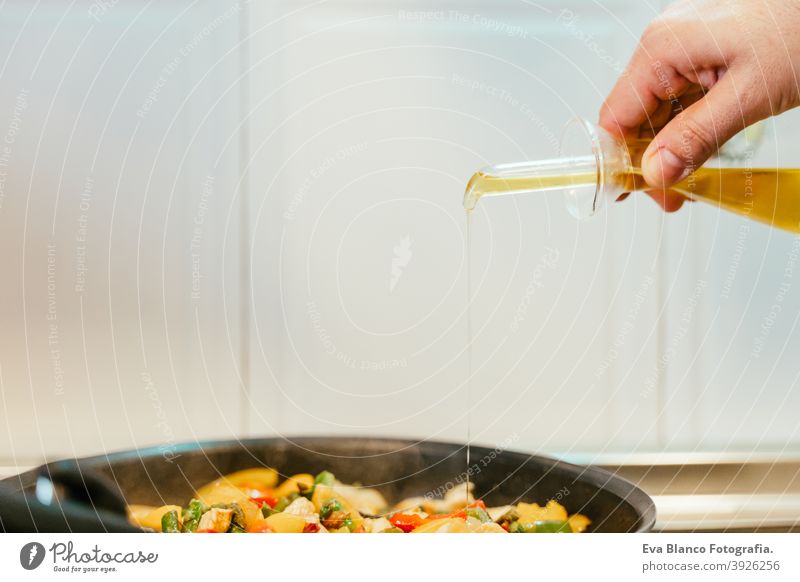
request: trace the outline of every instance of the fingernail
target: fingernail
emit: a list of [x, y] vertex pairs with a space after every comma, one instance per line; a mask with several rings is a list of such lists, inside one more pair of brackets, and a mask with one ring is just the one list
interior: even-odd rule
[[680, 181], [686, 177], [690, 172], [690, 168], [686, 167], [683, 161], [667, 148], [662, 146], [652, 152], [648, 152], [643, 161], [643, 168], [645, 174], [655, 178], [658, 184], [665, 185], [670, 185]]

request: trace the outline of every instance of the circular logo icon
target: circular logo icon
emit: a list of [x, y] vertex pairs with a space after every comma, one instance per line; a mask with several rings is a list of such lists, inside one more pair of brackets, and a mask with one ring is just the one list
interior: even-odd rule
[[40, 566], [44, 559], [46, 554], [44, 546], [37, 542], [29, 542], [23, 546], [20, 552], [20, 562], [23, 568], [27, 570], [33, 570]]

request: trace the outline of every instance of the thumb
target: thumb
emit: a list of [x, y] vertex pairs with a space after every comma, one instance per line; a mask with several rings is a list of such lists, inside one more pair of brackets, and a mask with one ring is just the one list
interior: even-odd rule
[[705, 96], [680, 113], [660, 130], [642, 156], [642, 171], [646, 182], [655, 187], [666, 187], [680, 181], [704, 163], [725, 142], [749, 124], [759, 120], [753, 110], [752, 99], [739, 98], [730, 70]]

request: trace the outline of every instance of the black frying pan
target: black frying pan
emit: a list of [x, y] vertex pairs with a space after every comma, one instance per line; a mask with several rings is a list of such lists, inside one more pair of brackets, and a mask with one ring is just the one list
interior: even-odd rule
[[[0, 530], [32, 532], [138, 531], [125, 520], [124, 503], [155, 505], [171, 503], [183, 505], [191, 498], [193, 489], [226, 473], [257, 466], [274, 466], [285, 476], [300, 472], [316, 473], [327, 468], [340, 480], [377, 488], [391, 501], [428, 494], [440, 495], [465, 478], [465, 446], [439, 442], [417, 442], [409, 440], [313, 437], [292, 439], [272, 438], [186, 444], [173, 448], [167, 456], [159, 449], [149, 449], [55, 462], [0, 482]], [[597, 468], [576, 466], [545, 457], [472, 446], [471, 457], [476, 494], [490, 506], [523, 501], [543, 503], [555, 498], [572, 513], [582, 513], [592, 518], [591, 532], [649, 532], [655, 521], [655, 505], [644, 492], [623, 479]]]

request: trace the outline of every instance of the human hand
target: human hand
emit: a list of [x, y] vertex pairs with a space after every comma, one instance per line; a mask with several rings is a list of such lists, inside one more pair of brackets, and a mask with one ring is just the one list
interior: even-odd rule
[[646, 29], [626, 69], [603, 104], [600, 115], [600, 125], [620, 138], [655, 136], [642, 157], [643, 178], [655, 189], [649, 192], [666, 211], [677, 210], [685, 199], [666, 188], [681, 180], [701, 165], [727, 140], [744, 128], [760, 120], [783, 112], [800, 104], [800, 3], [792, 0], [681, 0], [671, 5]]

